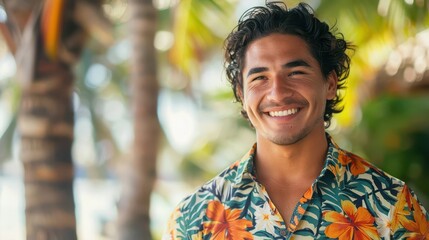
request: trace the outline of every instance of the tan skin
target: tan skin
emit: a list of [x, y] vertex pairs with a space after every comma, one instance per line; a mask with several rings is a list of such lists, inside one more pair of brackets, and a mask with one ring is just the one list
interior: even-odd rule
[[297, 203], [322, 170], [327, 150], [327, 141], [325, 135], [323, 116], [326, 100], [335, 98], [337, 77], [334, 71], [325, 78], [316, 59], [312, 56], [305, 41], [294, 35], [274, 33], [253, 41], [248, 47], [245, 54], [245, 63], [243, 69], [243, 89], [238, 89], [243, 103], [243, 107], [256, 131], [257, 150], [255, 163], [258, 181], [265, 187], [272, 201], [282, 216], [284, 220], [289, 220]]

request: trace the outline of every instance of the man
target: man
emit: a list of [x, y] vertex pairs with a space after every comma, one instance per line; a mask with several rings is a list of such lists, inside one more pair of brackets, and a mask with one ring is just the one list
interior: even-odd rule
[[429, 229], [428, 214], [405, 183], [391, 176], [357, 156], [338, 147], [325, 131], [333, 114], [341, 111], [339, 89], [343, 88], [349, 72], [350, 57], [345, 53], [353, 48], [341, 35], [332, 33], [328, 25], [318, 20], [309, 6], [303, 3], [289, 10], [283, 3], [268, 3], [266, 7], [251, 8], [240, 19], [238, 25], [226, 40], [226, 54], [227, 74], [237, 100], [242, 103], [242, 112], [256, 130], [256, 143], [248, 154], [182, 201], [172, 215], [165, 239], [375, 239], [429, 239]]

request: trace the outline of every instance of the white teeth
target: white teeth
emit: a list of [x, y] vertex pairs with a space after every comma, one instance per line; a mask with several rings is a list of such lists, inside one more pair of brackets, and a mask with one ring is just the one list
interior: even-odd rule
[[270, 116], [275, 117], [281, 117], [290, 115], [294, 114], [298, 112], [298, 109], [294, 108], [292, 109], [290, 109], [282, 111], [270, 111], [269, 114]]

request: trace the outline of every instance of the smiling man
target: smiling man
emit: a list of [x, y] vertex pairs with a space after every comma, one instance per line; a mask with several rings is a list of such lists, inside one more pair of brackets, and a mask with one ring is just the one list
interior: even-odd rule
[[245, 156], [182, 201], [171, 216], [165, 239], [405, 239], [429, 239], [429, 229], [428, 214], [405, 183], [391, 176], [359, 157], [342, 149], [336, 145], [325, 129], [330, 123], [333, 114], [341, 111], [339, 90], [343, 88], [349, 72], [350, 59], [346, 52], [353, 47], [341, 35], [333, 32], [328, 25], [315, 17], [311, 8], [305, 4], [289, 9], [282, 3], [269, 3], [264, 7], [254, 7], [245, 12], [238, 24], [226, 40], [226, 71], [237, 101], [241, 103], [243, 116], [249, 120], [256, 132], [256, 143]]

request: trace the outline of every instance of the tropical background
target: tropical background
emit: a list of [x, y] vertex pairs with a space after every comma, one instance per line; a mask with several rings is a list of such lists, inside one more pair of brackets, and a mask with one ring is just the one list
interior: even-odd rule
[[[0, 7], [0, 239], [160, 239], [168, 217], [178, 201], [245, 153], [254, 141], [253, 131], [239, 113], [240, 106], [235, 103], [223, 69], [223, 41], [245, 9], [264, 4], [263, 0], [2, 0]], [[308, 0], [319, 17], [343, 33], [346, 38], [357, 46], [352, 58], [352, 68], [344, 95], [344, 111], [335, 117], [329, 131], [343, 148], [356, 152], [391, 174], [405, 180], [417, 194], [425, 207], [429, 208], [429, 117], [429, 0]], [[291, 8], [299, 1], [285, 1]]]

